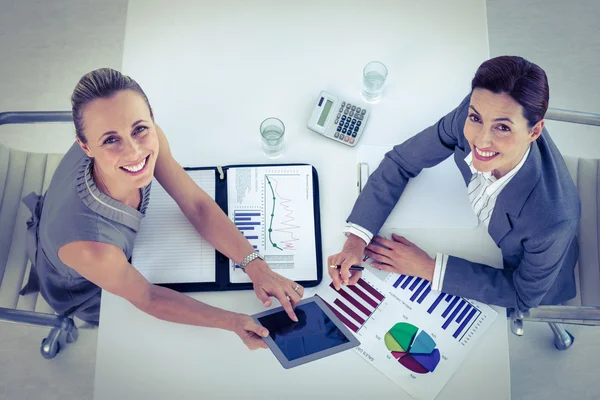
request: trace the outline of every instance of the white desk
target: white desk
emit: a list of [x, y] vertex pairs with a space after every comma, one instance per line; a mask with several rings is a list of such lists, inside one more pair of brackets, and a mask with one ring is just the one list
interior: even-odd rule
[[[279, 116], [286, 125], [286, 153], [278, 162], [309, 162], [317, 168], [320, 178], [323, 257], [340, 250], [344, 237], [341, 232], [356, 196], [356, 151], [309, 131], [305, 125], [319, 91], [324, 89], [350, 99], [359, 97], [362, 67], [373, 58], [383, 61], [390, 71], [382, 102], [374, 106], [361, 144], [399, 143], [429, 125], [457, 105], [470, 89], [470, 81], [478, 65], [489, 57], [484, 0], [440, 1], [350, 1], [342, 2], [308, 1], [198, 2], [130, 0], [128, 11], [123, 71], [138, 80], [146, 92], [155, 111], [156, 119], [168, 136], [173, 153], [183, 166], [269, 162], [260, 151], [259, 123], [268, 116]], [[144, 314], [123, 300], [105, 293], [103, 297], [96, 366], [95, 399], [288, 398], [410, 398], [403, 391], [352, 352], [346, 352], [291, 370], [283, 370], [269, 351], [249, 352], [233, 333], [166, 323]], [[440, 395], [439, 399], [506, 399], [510, 397], [507, 329], [501, 308], [499, 317]], [[417, 230], [403, 233], [428, 251], [446, 251], [498, 266], [500, 253], [482, 229], [467, 231], [445, 231]], [[262, 311], [262, 306], [252, 292], [193, 294], [194, 298], [231, 310], [248, 313]]]

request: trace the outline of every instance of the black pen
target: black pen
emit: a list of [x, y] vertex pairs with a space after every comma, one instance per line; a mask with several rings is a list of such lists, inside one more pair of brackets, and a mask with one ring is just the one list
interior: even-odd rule
[[[349, 268], [350, 271], [363, 271], [364, 269], [364, 267], [362, 266], [354, 265]], [[338, 269], [342, 267], [338, 265], [337, 265], [331, 265], [330, 268], [336, 268]]]

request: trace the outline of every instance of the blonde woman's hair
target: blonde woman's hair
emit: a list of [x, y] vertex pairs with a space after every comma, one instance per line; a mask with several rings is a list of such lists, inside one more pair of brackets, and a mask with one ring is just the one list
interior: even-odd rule
[[88, 143], [84, 133], [83, 108], [92, 101], [102, 98], [110, 98], [119, 91], [130, 90], [137, 92], [142, 96], [149, 108], [151, 117], [153, 117], [150, 104], [146, 95], [137, 82], [133, 79], [111, 68], [100, 68], [85, 74], [79, 81], [75, 88], [71, 97], [72, 110], [72, 114], [77, 136], [83, 143]]

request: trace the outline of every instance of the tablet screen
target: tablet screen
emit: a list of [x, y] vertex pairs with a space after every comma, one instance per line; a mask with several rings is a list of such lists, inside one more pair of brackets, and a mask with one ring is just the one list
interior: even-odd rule
[[289, 361], [295, 360], [299, 358], [350, 342], [348, 338], [339, 330], [335, 324], [319, 307], [314, 301], [299, 305], [294, 309], [299, 322], [292, 321], [284, 310], [276, 313], [257, 318], [260, 324], [268, 329], [271, 338]]

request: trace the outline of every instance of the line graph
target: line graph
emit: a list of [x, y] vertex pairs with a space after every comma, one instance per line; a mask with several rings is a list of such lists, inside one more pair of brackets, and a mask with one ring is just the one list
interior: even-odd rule
[[[296, 224], [296, 219], [291, 199], [283, 196], [280, 192], [282, 190], [278, 178], [284, 176], [299, 176], [299, 174], [283, 174], [271, 175], [265, 174], [265, 188], [269, 187], [265, 192], [265, 215], [269, 221], [267, 231], [268, 241], [272, 247], [281, 251], [288, 250], [296, 250], [295, 242], [299, 240], [294, 233], [301, 227]], [[276, 237], [274, 238], [274, 232]]]

